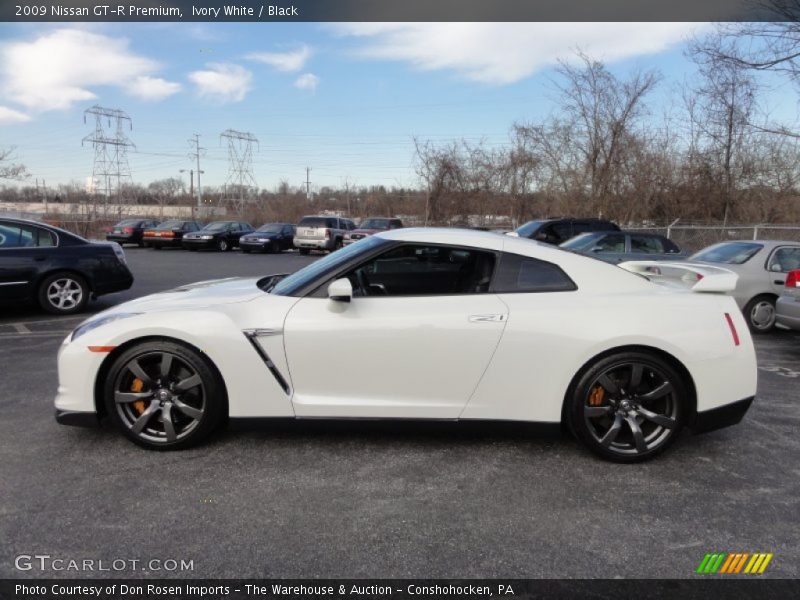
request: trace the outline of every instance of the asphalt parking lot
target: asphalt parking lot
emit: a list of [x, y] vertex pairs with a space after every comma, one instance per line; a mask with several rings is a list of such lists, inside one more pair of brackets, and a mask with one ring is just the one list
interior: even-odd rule
[[[57, 385], [55, 356], [62, 338], [83, 318], [54, 318], [26, 308], [0, 314], [0, 457], [0, 577], [82, 576], [297, 577], [691, 577], [706, 552], [772, 552], [775, 556], [763, 577], [798, 577], [800, 570], [800, 335], [782, 332], [757, 339], [760, 395], [741, 425], [698, 437], [687, 434], [662, 458], [640, 465], [617, 465], [597, 460], [568, 438], [543, 438], [526, 427], [446, 424], [314, 422], [219, 434], [206, 446], [178, 453], [150, 452], [137, 448], [107, 426], [94, 430], [58, 426], [54, 421], [52, 401]], [[131, 290], [91, 303], [92, 312], [140, 295], [203, 279], [293, 271], [314, 259], [293, 253], [276, 256], [125, 249], [137, 282]], [[18, 554], [43, 554], [66, 559], [193, 560], [193, 571], [49, 572], [15, 570]]]

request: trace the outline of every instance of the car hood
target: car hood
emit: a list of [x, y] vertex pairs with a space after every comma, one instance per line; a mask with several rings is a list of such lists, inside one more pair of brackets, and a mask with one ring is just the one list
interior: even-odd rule
[[115, 313], [134, 312], [139, 313], [165, 310], [188, 309], [241, 302], [245, 302], [266, 295], [258, 286], [261, 277], [232, 277], [232, 278], [204, 281], [181, 286], [173, 289], [149, 295], [123, 303], [105, 312], [108, 314]]

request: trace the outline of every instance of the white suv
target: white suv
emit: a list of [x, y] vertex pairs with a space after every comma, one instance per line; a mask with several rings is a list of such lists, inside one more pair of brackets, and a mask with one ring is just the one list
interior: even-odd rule
[[339, 217], [323, 216], [306, 216], [301, 219], [296, 228], [296, 233], [294, 237], [294, 244], [299, 250], [301, 254], [307, 254], [313, 249], [334, 251], [342, 247], [345, 233], [355, 229], [355, 225], [352, 220]]

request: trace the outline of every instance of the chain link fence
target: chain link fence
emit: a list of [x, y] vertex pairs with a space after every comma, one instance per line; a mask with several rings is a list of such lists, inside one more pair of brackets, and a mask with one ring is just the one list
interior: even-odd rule
[[712, 244], [724, 241], [741, 240], [776, 240], [800, 242], [800, 226], [788, 225], [766, 224], [738, 225], [727, 226], [717, 225], [673, 225], [664, 226], [631, 226], [623, 228], [632, 231], [639, 231], [659, 234], [671, 239], [683, 249], [696, 251]]

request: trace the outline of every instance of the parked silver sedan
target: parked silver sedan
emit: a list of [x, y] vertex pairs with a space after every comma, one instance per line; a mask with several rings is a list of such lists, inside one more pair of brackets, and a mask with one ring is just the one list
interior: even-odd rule
[[590, 256], [615, 264], [626, 261], [653, 260], [674, 260], [685, 259], [689, 253], [683, 251], [671, 240], [658, 234], [620, 231], [584, 233], [576, 236], [561, 244], [560, 247], [571, 251]]
[[778, 324], [792, 329], [800, 331], [800, 269], [788, 272], [784, 288], [784, 292], [778, 299], [776, 303], [776, 320]]
[[687, 262], [694, 263], [705, 263], [723, 267], [736, 273], [739, 277], [735, 290], [731, 293], [742, 310], [753, 333], [765, 333], [773, 329], [776, 323], [776, 303], [780, 295], [784, 293], [785, 283], [789, 272], [800, 268], [800, 242], [786, 241], [759, 241], [733, 241], [719, 243], [708, 247], [692, 255]]

